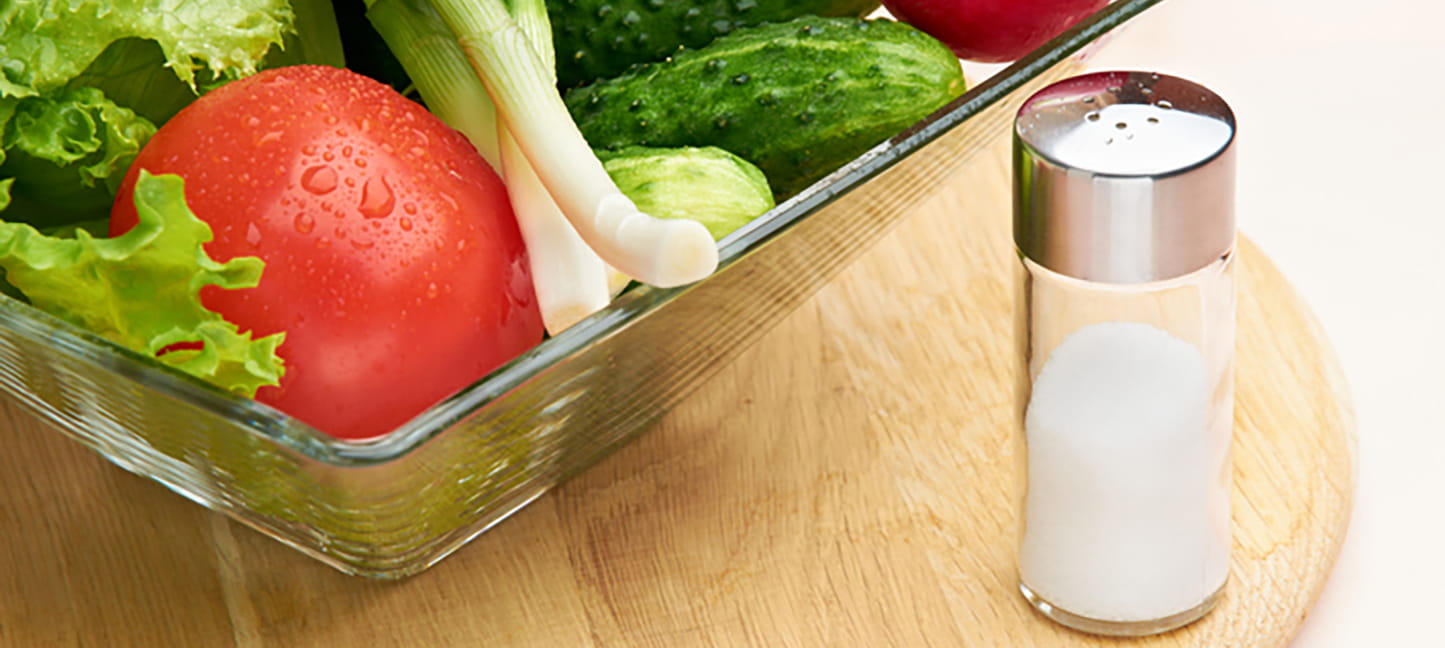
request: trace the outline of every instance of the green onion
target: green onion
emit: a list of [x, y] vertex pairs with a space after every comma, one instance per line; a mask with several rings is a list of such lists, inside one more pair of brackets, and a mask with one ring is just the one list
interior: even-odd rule
[[521, 233], [527, 247], [531, 275], [545, 327], [553, 336], [608, 304], [610, 296], [607, 267], [566, 220], [503, 124], [497, 121], [495, 107], [449, 29], [428, 3], [411, 0], [377, 0], [368, 7], [368, 17], [407, 71], [420, 95], [434, 114], [467, 137], [487, 161], [504, 178]]
[[704, 278], [717, 267], [717, 247], [705, 227], [695, 221], [657, 219], [642, 213], [616, 187], [573, 122], [556, 88], [550, 28], [543, 0], [512, 0], [510, 13], [503, 0], [368, 0], [368, 17], [411, 76], [424, 101], [439, 117], [465, 134], [505, 178], [532, 263], [533, 279], [548, 330], [553, 334], [601, 308], [627, 281], [607, 264], [640, 281], [661, 287], [682, 285]]

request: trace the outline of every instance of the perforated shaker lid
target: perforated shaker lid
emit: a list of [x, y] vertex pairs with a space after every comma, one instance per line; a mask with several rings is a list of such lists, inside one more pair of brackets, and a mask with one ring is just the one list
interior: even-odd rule
[[1138, 283], [1168, 279], [1192, 273], [1217, 260], [1234, 247], [1235, 119], [1230, 107], [1212, 91], [1185, 79], [1146, 72], [1101, 72], [1063, 80], [1041, 90], [1027, 100], [1017, 114], [1014, 131], [1014, 236], [1019, 252], [1048, 269], [1077, 278], [1108, 283]]

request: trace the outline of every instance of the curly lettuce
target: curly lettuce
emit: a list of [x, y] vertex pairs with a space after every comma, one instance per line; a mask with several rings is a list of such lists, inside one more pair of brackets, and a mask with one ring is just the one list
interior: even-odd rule
[[233, 290], [257, 286], [264, 264], [256, 257], [240, 257], [221, 263], [211, 259], [202, 246], [212, 238], [212, 230], [192, 213], [185, 203], [183, 179], [173, 175], [153, 176], [143, 170], [135, 186], [134, 197], [139, 223], [129, 231], [114, 238], [97, 238], [80, 229], [71, 238], [48, 237], [26, 223], [0, 222], [0, 264], [8, 281], [35, 307], [228, 390], [252, 397], [260, 386], [277, 385], [285, 367], [276, 350], [284, 339], [284, 332], [257, 339], [203, 306], [198, 293], [207, 284]]
[[157, 43], [171, 72], [194, 90], [197, 86], [197, 71], [206, 70], [212, 78], [239, 78], [254, 72], [271, 47], [281, 45], [283, 37], [293, 29], [293, 13], [288, 0], [37, 0], [5, 4], [0, 17], [0, 96], [33, 96], [63, 86], [86, 70], [112, 43], [131, 37]]
[[25, 221], [42, 227], [100, 217], [136, 154], [156, 128], [207, 89], [269, 67], [299, 63], [343, 65], [341, 44], [330, 0], [33, 0], [26, 2], [0, 2], [0, 206], [7, 220]]
[[0, 173], [7, 183], [17, 183], [14, 195], [0, 198], [0, 209], [10, 197], [16, 210], [6, 214], [7, 218], [29, 222], [38, 226], [62, 224], [106, 213], [131, 162], [156, 129], [151, 122], [108, 100], [98, 87], [65, 88], [45, 95], [0, 102]]

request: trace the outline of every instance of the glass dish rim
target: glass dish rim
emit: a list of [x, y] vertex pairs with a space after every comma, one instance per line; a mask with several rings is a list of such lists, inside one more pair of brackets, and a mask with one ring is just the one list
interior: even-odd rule
[[[665, 290], [639, 284], [618, 297], [606, 308], [528, 350], [387, 433], [371, 439], [347, 440], [334, 438], [268, 405], [221, 389], [12, 298], [0, 299], [0, 324], [32, 339], [45, 340], [58, 352], [101, 367], [120, 377], [243, 426], [247, 431], [315, 461], [338, 467], [363, 467], [383, 464], [404, 457], [568, 357], [582, 352], [694, 287], [689, 285]], [[1057, 37], [995, 73], [926, 118], [876, 146], [718, 242], [720, 272], [832, 202], [880, 174], [1039, 75], [1162, 0], [1115, 0]]]

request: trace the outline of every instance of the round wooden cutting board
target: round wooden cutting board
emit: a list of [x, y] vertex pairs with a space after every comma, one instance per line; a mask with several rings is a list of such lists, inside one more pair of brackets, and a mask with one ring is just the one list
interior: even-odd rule
[[1060, 629], [1030, 610], [1015, 589], [1011, 408], [1013, 376], [1007, 144], [1003, 139], [874, 248], [639, 440], [543, 498], [420, 576], [397, 584], [350, 578], [111, 465], [60, 435], [4, 406], [6, 450], [0, 456], [0, 646], [1012, 646], [1285, 646], [1327, 578], [1347, 527], [1353, 483], [1353, 420], [1334, 357], [1307, 310], [1258, 248], [1242, 244], [1234, 486], [1234, 555], [1226, 599], [1208, 618], [1177, 632], [1141, 640], [1107, 640]]

